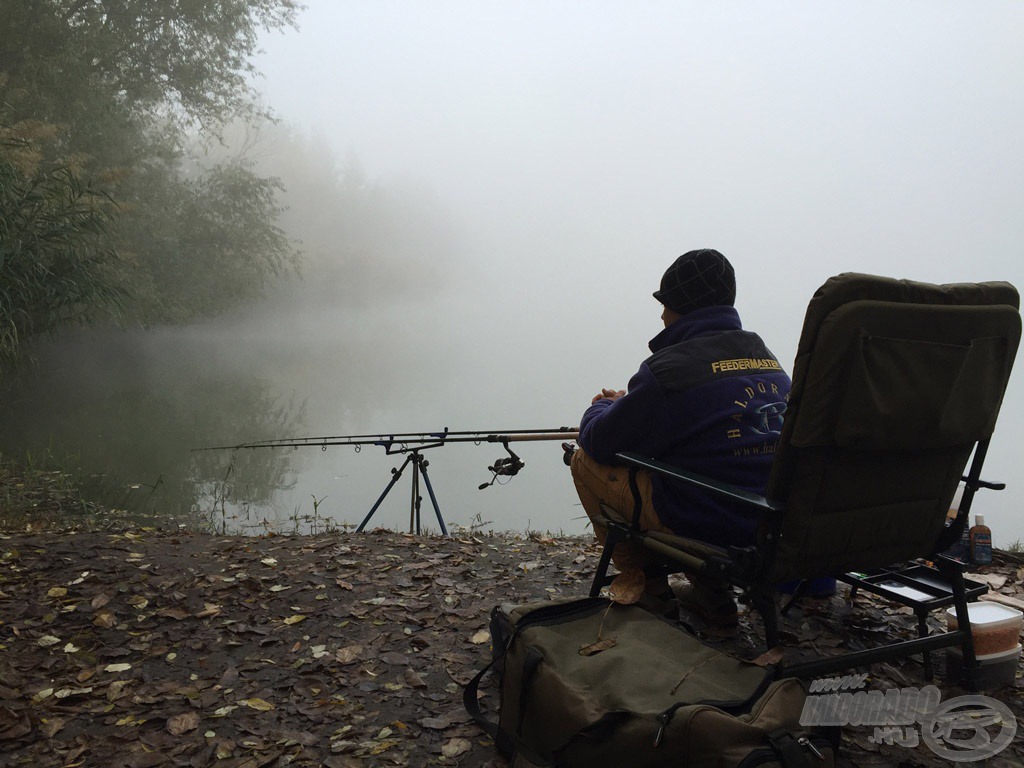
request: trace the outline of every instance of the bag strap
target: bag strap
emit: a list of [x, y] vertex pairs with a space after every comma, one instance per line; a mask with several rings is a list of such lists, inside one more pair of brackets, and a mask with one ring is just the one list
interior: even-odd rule
[[768, 734], [767, 738], [776, 752], [783, 768], [811, 768], [811, 764], [806, 751], [790, 731], [784, 729], [780, 729]]
[[517, 754], [523, 756], [531, 763], [541, 768], [554, 768], [550, 759], [542, 757], [516, 737], [502, 730], [498, 721], [488, 719], [480, 708], [478, 694], [481, 680], [498, 662], [504, 659], [515, 635], [515, 632], [499, 653], [494, 655], [490, 662], [479, 671], [465, 687], [463, 693], [463, 706], [479, 727], [493, 739], [499, 752], [511, 762]]
[[481, 680], [499, 660], [504, 658], [505, 652], [504, 648], [499, 654], [495, 655], [489, 663], [481, 669], [466, 685], [463, 692], [463, 703], [466, 710], [481, 729], [497, 742], [498, 722], [487, 719], [479, 705], [478, 693]]
[[[499, 721], [488, 719], [479, 706], [479, 686], [485, 675], [496, 665], [502, 664], [513, 642], [522, 630], [533, 625], [556, 624], [599, 611], [609, 604], [609, 599], [588, 597], [569, 602], [544, 605], [531, 611], [517, 621], [501, 649], [492, 655], [490, 662], [479, 671], [466, 685], [463, 692], [463, 704], [467, 712], [481, 729], [493, 739], [499, 752], [511, 761], [517, 754], [541, 768], [555, 766], [555, 758], [538, 754], [518, 737], [519, 722], [515, 734], [501, 729]], [[519, 696], [523, 697], [541, 658], [527, 658]], [[520, 718], [526, 712], [520, 701]]]

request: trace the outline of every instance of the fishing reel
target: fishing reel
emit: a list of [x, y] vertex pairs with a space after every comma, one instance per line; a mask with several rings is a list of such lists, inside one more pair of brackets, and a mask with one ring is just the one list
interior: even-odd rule
[[499, 477], [512, 477], [518, 474], [520, 470], [524, 468], [525, 464], [509, 447], [508, 443], [504, 441], [501, 443], [510, 456], [498, 458], [488, 469], [492, 474], [492, 478], [490, 482], [484, 483], [479, 486], [479, 490], [485, 489], [492, 485], [497, 481]]

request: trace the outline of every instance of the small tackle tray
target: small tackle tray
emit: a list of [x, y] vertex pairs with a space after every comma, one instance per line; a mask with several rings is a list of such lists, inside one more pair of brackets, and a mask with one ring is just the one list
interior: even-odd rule
[[[912, 608], [917, 617], [919, 637], [926, 637], [929, 633], [926, 616], [931, 612], [954, 604], [953, 588], [937, 569], [925, 563], [917, 562], [893, 567], [874, 570], [865, 573], [849, 572], [835, 578], [851, 586], [850, 599], [854, 599], [859, 589]], [[988, 591], [988, 585], [974, 580], [963, 578], [966, 601], [973, 601]], [[933, 672], [929, 653], [924, 653], [922, 660], [926, 677], [931, 679]]]
[[[849, 572], [836, 577], [851, 586], [851, 598], [855, 597], [856, 591], [861, 589], [910, 607], [920, 616], [954, 604], [952, 588], [937, 569], [922, 562], [906, 565], [874, 570], [865, 573]], [[965, 595], [969, 602], [988, 592], [988, 585], [965, 577]]]

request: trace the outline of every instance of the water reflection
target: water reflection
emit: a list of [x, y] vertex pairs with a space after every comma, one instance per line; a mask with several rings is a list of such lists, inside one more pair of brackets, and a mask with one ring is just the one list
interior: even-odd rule
[[[39, 363], [3, 392], [0, 408], [0, 452], [24, 462], [77, 470], [87, 477], [88, 490], [114, 508], [151, 515], [144, 524], [178, 525], [227, 533], [306, 532], [332, 527], [353, 529], [363, 520], [406, 457], [370, 445], [358, 454], [346, 447], [192, 452], [194, 448], [306, 435], [481, 429], [494, 432], [571, 424], [576, 410], [566, 413], [559, 366], [532, 361], [538, 348], [529, 348], [530, 367], [491, 343], [492, 332], [476, 304], [452, 304], [435, 313], [410, 299], [399, 312], [391, 303], [339, 307], [329, 300], [335, 281], [330, 274], [319, 273], [276, 293], [273, 299], [200, 326], [129, 332], [79, 332], [38, 348]], [[506, 477], [482, 492], [477, 488], [492, 478], [487, 467], [506, 454], [498, 445], [457, 444], [429, 452], [429, 475], [448, 528], [480, 526], [487, 530], [583, 533], [587, 526], [556, 442], [527, 444], [516, 450], [528, 466], [511, 484]], [[367, 526], [410, 530], [411, 469], [407, 469]], [[426, 488], [421, 486], [423, 531], [440, 532]]]
[[254, 525], [273, 510], [277, 495], [294, 487], [297, 477], [289, 456], [265, 452], [193, 451], [196, 447], [272, 437], [305, 429], [305, 405], [279, 396], [267, 381], [219, 366], [206, 359], [204, 346], [186, 343], [188, 332], [183, 330], [151, 335], [118, 332], [78, 333], [37, 348], [38, 362], [6, 385], [0, 421], [0, 452], [33, 468], [66, 470], [80, 478], [83, 494], [130, 520], [229, 532]]

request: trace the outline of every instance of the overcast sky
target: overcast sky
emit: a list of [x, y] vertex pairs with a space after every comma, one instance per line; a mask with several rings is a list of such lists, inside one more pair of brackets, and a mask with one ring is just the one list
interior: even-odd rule
[[[426, 189], [452, 217], [459, 243], [445, 292], [421, 298], [409, 336], [419, 350], [409, 371], [412, 424], [379, 423], [373, 413], [360, 426], [371, 431], [573, 425], [601, 386], [624, 387], [659, 327], [660, 308], [650, 295], [665, 268], [678, 254], [696, 247], [718, 247], [737, 268], [739, 313], [790, 369], [807, 301], [827, 277], [850, 270], [934, 282], [1006, 280], [1024, 288], [1024, 2], [915, 2], [429, 2], [308, 0], [297, 30], [265, 37], [256, 86], [281, 119], [319, 135], [339, 159], [354, 155], [372, 178]], [[1024, 376], [1019, 365], [1004, 405], [985, 476], [1011, 483], [1010, 490], [978, 500], [1000, 545], [1023, 537], [1020, 428], [1024, 422]], [[518, 480], [557, 508], [548, 527], [573, 530], [571, 484], [563, 469]], [[358, 321], [343, 332], [358, 336]]]

